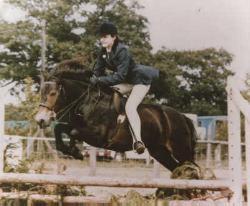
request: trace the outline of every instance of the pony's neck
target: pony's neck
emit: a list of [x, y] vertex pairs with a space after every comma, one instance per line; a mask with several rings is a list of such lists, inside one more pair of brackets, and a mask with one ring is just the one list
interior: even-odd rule
[[63, 85], [63, 89], [65, 89], [65, 94], [67, 97], [67, 101], [72, 101], [80, 97], [83, 93], [87, 92], [89, 86], [90, 85], [86, 82], [75, 80], [64, 79], [63, 81], [62, 79]]

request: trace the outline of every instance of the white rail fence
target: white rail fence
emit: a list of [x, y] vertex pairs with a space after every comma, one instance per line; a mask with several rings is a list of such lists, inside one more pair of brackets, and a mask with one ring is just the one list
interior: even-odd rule
[[[15, 149], [11, 149], [11, 153], [17, 153], [14, 158], [11, 158], [12, 162], [18, 162], [18, 160], [22, 160], [24, 158], [30, 158], [32, 154], [39, 156], [42, 150], [44, 154], [47, 154], [47, 160], [49, 160], [48, 157], [52, 157], [55, 161], [57, 169], [57, 173], [60, 174], [60, 167], [64, 165], [59, 160], [59, 156], [60, 156], [52, 145], [55, 145], [55, 138], [49, 137], [30, 137], [14, 135], [3, 135], [2, 139], [5, 144], [4, 148], [11, 143], [15, 144], [17, 152], [15, 152]], [[150, 156], [147, 149], [143, 155], [139, 155], [132, 151], [125, 155], [127, 160], [133, 160], [140, 163], [145, 162], [145, 168], [151, 168], [153, 163], [152, 173], [151, 178], [159, 178], [160, 176], [161, 165]], [[87, 175], [91, 176], [95, 176], [99, 168], [103, 161], [101, 159], [98, 164], [97, 156], [98, 152], [103, 152], [103, 150], [90, 146], [86, 147], [83, 152], [88, 154], [88, 158], [84, 159], [85, 165], [87, 162], [88, 173]], [[119, 165], [122, 167], [123, 160], [116, 159], [114, 158], [110, 164], [117, 162], [116, 166]], [[70, 140], [66, 138], [62, 141], [68, 142]], [[46, 157], [42, 157], [42, 160], [46, 162]], [[115, 156], [113, 153], [112, 158]], [[6, 165], [6, 159], [5, 162]]]
[[228, 85], [227, 89], [228, 95], [228, 118], [229, 152], [229, 169], [231, 174], [230, 177], [231, 184], [231, 188], [234, 192], [234, 194], [231, 201], [233, 206], [242, 206], [242, 184], [243, 180], [242, 173], [242, 165], [241, 142], [241, 126], [240, 128], [241, 112], [245, 119], [245, 132], [246, 154], [246, 171], [247, 189], [247, 193], [248, 201], [247, 206], [250, 206], [250, 199], [249, 201], [250, 195], [250, 131], [249, 133], [250, 127], [250, 106], [248, 102], [244, 99], [237, 88], [237, 85], [235, 85], [235, 81], [232, 77], [228, 77]]
[[[89, 170], [88, 175], [95, 176], [100, 166], [105, 163], [106, 160], [109, 164], [117, 167], [120, 164], [122, 168], [122, 163], [134, 162], [136, 165], [137, 161], [141, 166], [144, 162], [144, 168], [152, 168], [152, 178], [159, 178], [161, 175], [161, 171], [163, 168], [158, 162], [153, 160], [153, 159], [146, 150], [145, 155], [139, 155], [132, 151], [124, 154], [123, 158], [122, 156], [113, 152], [102, 149], [96, 148], [89, 146], [84, 146], [82, 152], [84, 156], [84, 162], [87, 166]], [[55, 138], [51, 137], [32, 137], [13, 135], [4, 135], [4, 137], [6, 144], [14, 144], [16, 148], [14, 149], [10, 149], [10, 151], [13, 155], [12, 162], [18, 162], [18, 160], [22, 160], [37, 156], [40, 160], [44, 161], [49, 160], [58, 160], [60, 154], [56, 151], [55, 146]], [[228, 150], [228, 141], [220, 141], [198, 140], [197, 144], [195, 160], [200, 166], [211, 169], [225, 169], [228, 165], [228, 153], [224, 150]], [[66, 138], [62, 141], [68, 142], [70, 140]], [[103, 155], [104, 152], [108, 152], [108, 156]], [[245, 144], [241, 142], [241, 145], [244, 149]], [[97, 159], [98, 156], [103, 158]], [[59, 164], [59, 161], [55, 162]]]

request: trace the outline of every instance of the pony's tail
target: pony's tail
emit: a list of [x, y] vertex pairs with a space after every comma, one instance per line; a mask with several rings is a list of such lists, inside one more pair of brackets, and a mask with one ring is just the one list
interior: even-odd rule
[[192, 155], [191, 155], [194, 162], [195, 154], [195, 149], [198, 137], [196, 130], [192, 121], [192, 120], [184, 115], [186, 123], [187, 123], [190, 133], [191, 137], [191, 141], [190, 143], [191, 147]]

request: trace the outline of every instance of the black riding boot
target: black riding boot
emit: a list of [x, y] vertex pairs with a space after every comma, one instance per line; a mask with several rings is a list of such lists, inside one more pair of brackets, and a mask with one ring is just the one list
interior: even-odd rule
[[135, 151], [139, 154], [140, 154], [144, 153], [145, 147], [144, 143], [140, 141], [137, 141], [133, 143], [133, 147]]

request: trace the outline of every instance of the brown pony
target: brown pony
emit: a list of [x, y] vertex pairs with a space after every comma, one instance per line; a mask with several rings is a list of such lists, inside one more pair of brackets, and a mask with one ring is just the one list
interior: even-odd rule
[[[38, 113], [35, 118], [38, 124], [42, 127], [50, 125], [52, 120], [56, 117], [56, 124], [54, 129], [57, 149], [65, 153], [70, 154], [77, 158], [82, 159], [80, 151], [74, 145], [76, 139], [82, 140], [91, 145], [120, 152], [132, 150], [132, 137], [128, 125], [127, 119], [121, 123], [117, 123], [117, 116], [122, 111], [124, 98], [117, 96], [115, 91], [108, 87], [94, 87], [89, 84], [89, 78], [93, 74], [80, 63], [76, 61], [69, 61], [63, 64], [60, 64], [56, 71], [41, 85], [41, 101]], [[172, 108], [163, 105], [141, 104], [138, 109], [142, 124], [142, 139], [151, 156], [168, 169], [172, 171], [186, 161], [194, 162], [194, 151], [196, 140], [196, 132], [191, 120], [182, 114]], [[62, 133], [66, 133], [71, 139], [71, 143], [68, 147], [62, 140]], [[119, 101], [114, 104], [114, 99]]]

